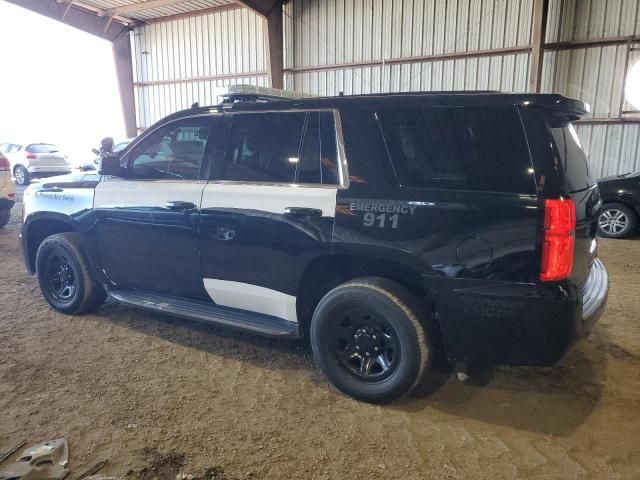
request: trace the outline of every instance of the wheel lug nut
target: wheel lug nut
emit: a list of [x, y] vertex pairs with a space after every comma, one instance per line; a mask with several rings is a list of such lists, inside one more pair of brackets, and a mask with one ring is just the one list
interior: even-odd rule
[[374, 335], [372, 335], [372, 339], [375, 340], [377, 339], [377, 337], [374, 333]]
[[366, 356], [370, 356], [370, 353], [368, 352], [366, 352]]
[[374, 347], [374, 351], [377, 351], [375, 352], [379, 351], [379, 349], [376, 345], [376, 347]]
[[357, 344], [355, 348], [356, 350], [360, 350], [360, 348]]

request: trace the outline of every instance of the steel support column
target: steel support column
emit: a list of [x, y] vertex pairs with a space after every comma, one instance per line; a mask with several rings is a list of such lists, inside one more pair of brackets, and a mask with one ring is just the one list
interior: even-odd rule
[[530, 62], [530, 70], [528, 88], [529, 92], [538, 93], [541, 88], [542, 72], [547, 21], [548, 14], [549, 0], [534, 0], [533, 15], [533, 23], [531, 49]]
[[130, 40], [129, 32], [125, 32], [119, 37], [113, 40], [112, 46], [118, 84], [126, 132], [127, 137], [132, 138], [137, 135], [135, 105], [131, 43]]
[[267, 48], [267, 63], [269, 78], [272, 87], [281, 89], [284, 88], [284, 54], [282, 4], [282, 0], [238, 0], [239, 3], [249, 8], [264, 17], [264, 26], [265, 44]]

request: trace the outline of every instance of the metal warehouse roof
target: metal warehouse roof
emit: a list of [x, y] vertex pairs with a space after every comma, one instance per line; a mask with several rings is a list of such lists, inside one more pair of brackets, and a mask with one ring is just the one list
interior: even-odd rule
[[213, 8], [236, 4], [235, 0], [74, 0], [73, 5], [79, 7], [95, 12], [100, 16], [111, 17], [118, 20], [126, 22], [139, 21], [149, 21], [171, 16], [193, 13]]

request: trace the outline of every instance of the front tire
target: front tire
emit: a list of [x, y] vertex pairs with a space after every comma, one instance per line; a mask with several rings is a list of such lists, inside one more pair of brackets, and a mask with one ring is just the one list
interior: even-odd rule
[[36, 257], [36, 272], [40, 288], [47, 302], [55, 309], [66, 314], [75, 315], [92, 311], [105, 301], [106, 295], [101, 285], [96, 282], [91, 273], [88, 261], [81, 246], [81, 240], [80, 235], [74, 232], [56, 234], [46, 238], [39, 246]]
[[604, 206], [598, 218], [598, 232], [600, 236], [607, 238], [623, 238], [629, 236], [635, 231], [637, 224], [637, 215], [631, 208], [626, 205], [618, 203], [609, 203]]
[[10, 219], [10, 209], [0, 209], [0, 228], [2, 228], [7, 225]]
[[30, 181], [30, 175], [28, 171], [25, 167], [19, 165], [14, 168], [14, 172], [15, 184], [23, 186], [29, 185]]
[[342, 284], [327, 293], [317, 306], [312, 319], [310, 330], [311, 345], [316, 361], [320, 368], [338, 390], [356, 399], [377, 404], [388, 403], [409, 393], [420, 381], [432, 362], [433, 352], [424, 323], [428, 313], [417, 297], [400, 285], [385, 279], [374, 277], [365, 277]]

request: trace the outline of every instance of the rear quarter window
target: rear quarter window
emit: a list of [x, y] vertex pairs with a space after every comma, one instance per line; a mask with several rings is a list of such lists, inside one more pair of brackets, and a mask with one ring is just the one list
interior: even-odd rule
[[388, 152], [400, 184], [406, 187], [520, 193], [535, 193], [535, 182], [527, 142], [519, 115], [516, 108], [428, 107], [412, 109], [387, 109], [378, 111], [378, 116]]
[[570, 192], [574, 192], [586, 189], [595, 184], [589, 171], [586, 155], [579, 140], [577, 133], [573, 125], [569, 124], [562, 127], [552, 127], [550, 128], [562, 166], [567, 184]]

